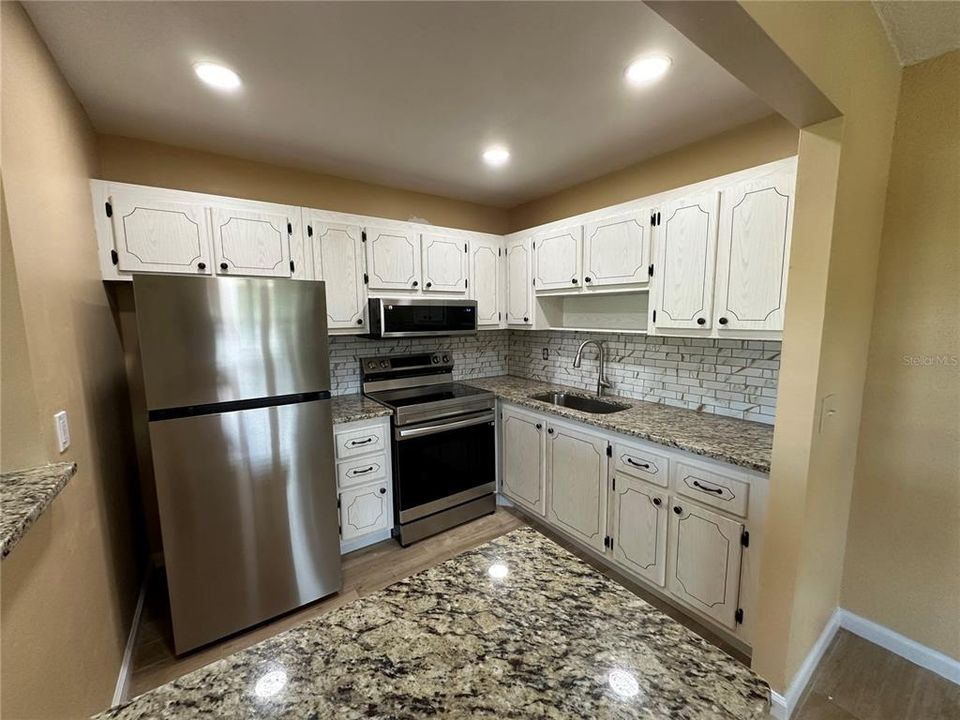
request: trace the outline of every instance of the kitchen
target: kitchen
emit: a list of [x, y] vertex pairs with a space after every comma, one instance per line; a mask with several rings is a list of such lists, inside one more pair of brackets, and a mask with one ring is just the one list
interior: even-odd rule
[[[819, 704], [846, 710], [857, 686], [828, 690], [829, 663], [893, 657], [901, 683], [922, 676], [945, 718], [957, 702], [950, 645], [904, 650], [924, 634], [856, 601], [866, 521], [857, 503], [860, 461], [847, 460], [830, 471], [849, 480], [823, 487], [810, 463], [827, 450], [855, 460], [863, 420], [833, 373], [854, 372], [869, 347], [874, 276], [841, 310], [823, 288], [861, 288], [831, 219], [846, 214], [844, 162], [866, 173], [867, 159], [821, 142], [838, 112], [856, 128], [859, 104], [901, 126], [904, 109], [818, 85], [790, 64], [788, 99], [736, 64], [727, 43], [711, 44], [678, 5], [716, 13], [741, 32], [777, 33], [777, 20], [734, 3], [700, 4], [408, 4], [199, 6], [4, 5], [5, 65], [36, 74], [23, 60], [40, 46], [52, 81], [13, 86], [21, 105], [73, 117], [88, 154], [72, 159], [60, 201], [88, 226], [83, 243], [42, 270], [37, 250], [22, 244], [30, 161], [5, 133], [5, 263], [16, 261], [3, 346], [31, 348], [8, 361], [24, 382], [4, 379], [4, 402], [56, 408], [55, 432], [4, 422], [4, 518], [18, 521], [4, 536], [4, 654], [24, 659], [3, 681], [5, 713], [12, 717], [301, 714], [564, 716], [814, 717]], [[379, 77], [401, 38], [448, 36], [480, 48], [503, 27], [515, 28], [487, 63], [520, 69], [534, 28], [561, 38], [577, 25], [612, 34], [583, 68], [573, 92], [607, 103], [612, 120], [601, 128], [527, 116], [464, 155], [429, 151], [435, 133], [410, 130], [404, 148], [376, 135], [350, 82], [389, 94]], [[174, 49], [186, 34], [226, 47], [253, 29], [276, 38], [335, 22], [322, 47], [332, 55], [364, 36], [374, 59], [351, 79], [331, 69], [324, 76], [355, 126], [323, 123], [355, 157], [293, 162], [288, 145], [249, 133], [276, 120], [255, 98], [269, 64], [235, 46], [230, 67], [198, 63], [151, 90], [150, 73], [175, 62], [168, 54], [118, 66], [151, 26], [156, 47]], [[111, 470], [94, 507], [113, 540], [85, 562], [116, 579], [97, 602], [116, 630], [84, 689], [39, 701], [37, 663], [51, 663], [50, 652], [28, 641], [29, 598], [43, 585], [50, 597], [83, 596], [84, 581], [54, 581], [57, 529], [91, 527], [63, 507], [89, 480], [91, 462]], [[42, 350], [43, 319], [64, 334], [82, 322], [104, 340], [96, 349], [79, 340], [80, 387], [99, 387], [76, 435], [78, 404], [46, 393], [74, 357]], [[86, 267], [82, 295], [98, 320], [59, 318], [27, 288], [70, 279], [74, 266]], [[857, 50], [880, 58], [890, 88], [908, 81], [881, 10], [862, 7], [874, 35]], [[424, 73], [433, 56], [425, 49], [391, 69], [390, 82]], [[458, 137], [484, 133], [466, 120], [488, 96], [450, 111], [465, 122]], [[78, 633], [73, 609], [52, 622], [63, 639]], [[644, 149], [626, 125], [651, 110]], [[310, 121], [295, 112], [275, 133], [306, 133]], [[563, 136], [595, 147], [591, 162], [577, 161]], [[564, 78], [565, 56], [541, 37], [544, 55]], [[546, 128], [552, 156], [536, 159], [534, 138]], [[89, 436], [96, 450], [85, 461], [68, 446]], [[433, 92], [439, 79], [429, 74], [406, 90]], [[886, 140], [894, 192], [899, 145]], [[231, 107], [253, 122], [243, 132], [230, 124]], [[23, 490], [23, 509], [8, 504], [8, 487]], [[536, 88], [517, 78], [513, 103]], [[597, 139], [610, 136], [621, 144], [605, 155]], [[783, 16], [815, 12], [787, 2]], [[863, 717], [898, 716], [889, 704]], [[771, 68], [788, 57], [771, 43]], [[284, 96], [307, 111], [315, 99]], [[797, 513], [798, 503], [835, 512]]]

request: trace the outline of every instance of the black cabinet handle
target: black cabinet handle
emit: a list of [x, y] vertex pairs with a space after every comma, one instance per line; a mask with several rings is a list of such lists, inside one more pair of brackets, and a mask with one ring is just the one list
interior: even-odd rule
[[366, 468], [361, 470], [353, 470], [353, 476], [366, 474], [374, 470], [376, 466], [370, 466]]
[[693, 480], [693, 485], [699, 489], [704, 491], [721, 495], [723, 494], [723, 490], [720, 488], [711, 488], [701, 485], [697, 480]]
[[701, 325], [705, 325], [706, 321], [704, 318], [698, 318], [697, 320], [697, 324], [703, 326]]
[[374, 437], [369, 437], [363, 440], [355, 440], [351, 441], [350, 446], [355, 447], [359, 445], [363, 445], [368, 444], [374, 441]]
[[412, 282], [412, 287], [418, 287], [419, 283], [419, 282], [415, 280], [415, 281]]
[[592, 282], [592, 278], [588, 276], [584, 278], [584, 279], [586, 283], [590, 283]]
[[627, 457], [626, 462], [636, 467], [645, 469], [649, 469], [650, 465], [646, 463], [638, 463], [631, 458]]
[[548, 428], [547, 432], [549, 433], [547, 434], [554, 434], [554, 429], [552, 428]]
[[661, 498], [657, 497], [653, 497], [653, 504], [658, 507], [661, 506], [662, 502]]
[[224, 271], [228, 270], [228, 266], [227, 263], [223, 262], [221, 263], [220, 264], [220, 268], [223, 272]]
[[571, 280], [572, 284], [577, 284], [578, 282], [579, 281], [575, 278], [574, 278]]
[[542, 425], [539, 423], [538, 422], [535, 426], [538, 431], [542, 429]]
[[380, 488], [379, 492], [381, 493], [379, 494], [386, 494], [387, 491], [385, 487], [384, 488]]
[[[427, 288], [431, 288], [433, 283], [428, 281], [425, 286]], [[416, 285], [416, 283], [413, 284]]]
[[206, 268], [206, 263], [202, 262], [199, 262], [197, 265], [198, 269], [201, 270], [205, 270]]
[[728, 324], [728, 318], [724, 317], [720, 317], [718, 321], [720, 325], [724, 325]]
[[679, 506], [674, 506], [673, 509], [675, 513], [675, 514], [680, 515], [682, 512], [682, 508]]

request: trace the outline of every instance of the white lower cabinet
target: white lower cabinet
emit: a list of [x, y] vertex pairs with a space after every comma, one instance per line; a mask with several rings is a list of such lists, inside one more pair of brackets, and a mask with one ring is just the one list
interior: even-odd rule
[[500, 423], [502, 464], [501, 469], [501, 492], [513, 501], [542, 517], [545, 512], [544, 441], [546, 435], [542, 419], [535, 414], [511, 408], [502, 410]]
[[549, 422], [547, 428], [545, 467], [548, 501], [547, 520], [594, 548], [603, 551], [606, 545], [607, 487], [607, 440], [599, 435], [580, 431], [564, 424]]
[[727, 628], [733, 629], [736, 625], [740, 583], [742, 524], [680, 498], [673, 498], [670, 514], [669, 544], [672, 549], [668, 585], [670, 592]]
[[340, 509], [341, 541], [350, 541], [365, 535], [386, 529], [392, 525], [392, 509], [388, 503], [389, 490], [385, 481], [347, 489], [340, 492]]
[[614, 560], [658, 586], [663, 587], [665, 582], [667, 551], [668, 499], [666, 490], [621, 473], [614, 473], [612, 482], [610, 543]]
[[333, 427], [337, 460], [337, 481], [341, 552], [346, 553], [389, 538], [394, 524], [391, 458], [389, 444], [385, 442], [390, 430], [389, 418], [381, 418], [338, 424]]

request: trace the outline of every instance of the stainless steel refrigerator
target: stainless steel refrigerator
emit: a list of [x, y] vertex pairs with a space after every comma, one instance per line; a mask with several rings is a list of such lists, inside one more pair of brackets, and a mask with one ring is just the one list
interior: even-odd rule
[[176, 653], [180, 654], [339, 590], [341, 583], [324, 283], [254, 278], [207, 278], [139, 275], [134, 278], [136, 315]]

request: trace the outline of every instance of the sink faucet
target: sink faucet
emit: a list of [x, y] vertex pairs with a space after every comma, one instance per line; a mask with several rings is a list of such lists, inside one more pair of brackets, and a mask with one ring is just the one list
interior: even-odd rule
[[573, 364], [573, 368], [580, 368], [581, 366], [583, 348], [589, 344], [595, 345], [598, 351], [599, 360], [599, 364], [597, 384], [597, 396], [600, 397], [603, 389], [612, 387], [611, 383], [605, 378], [604, 369], [604, 349], [602, 341], [590, 339], [582, 342], [577, 351]]

